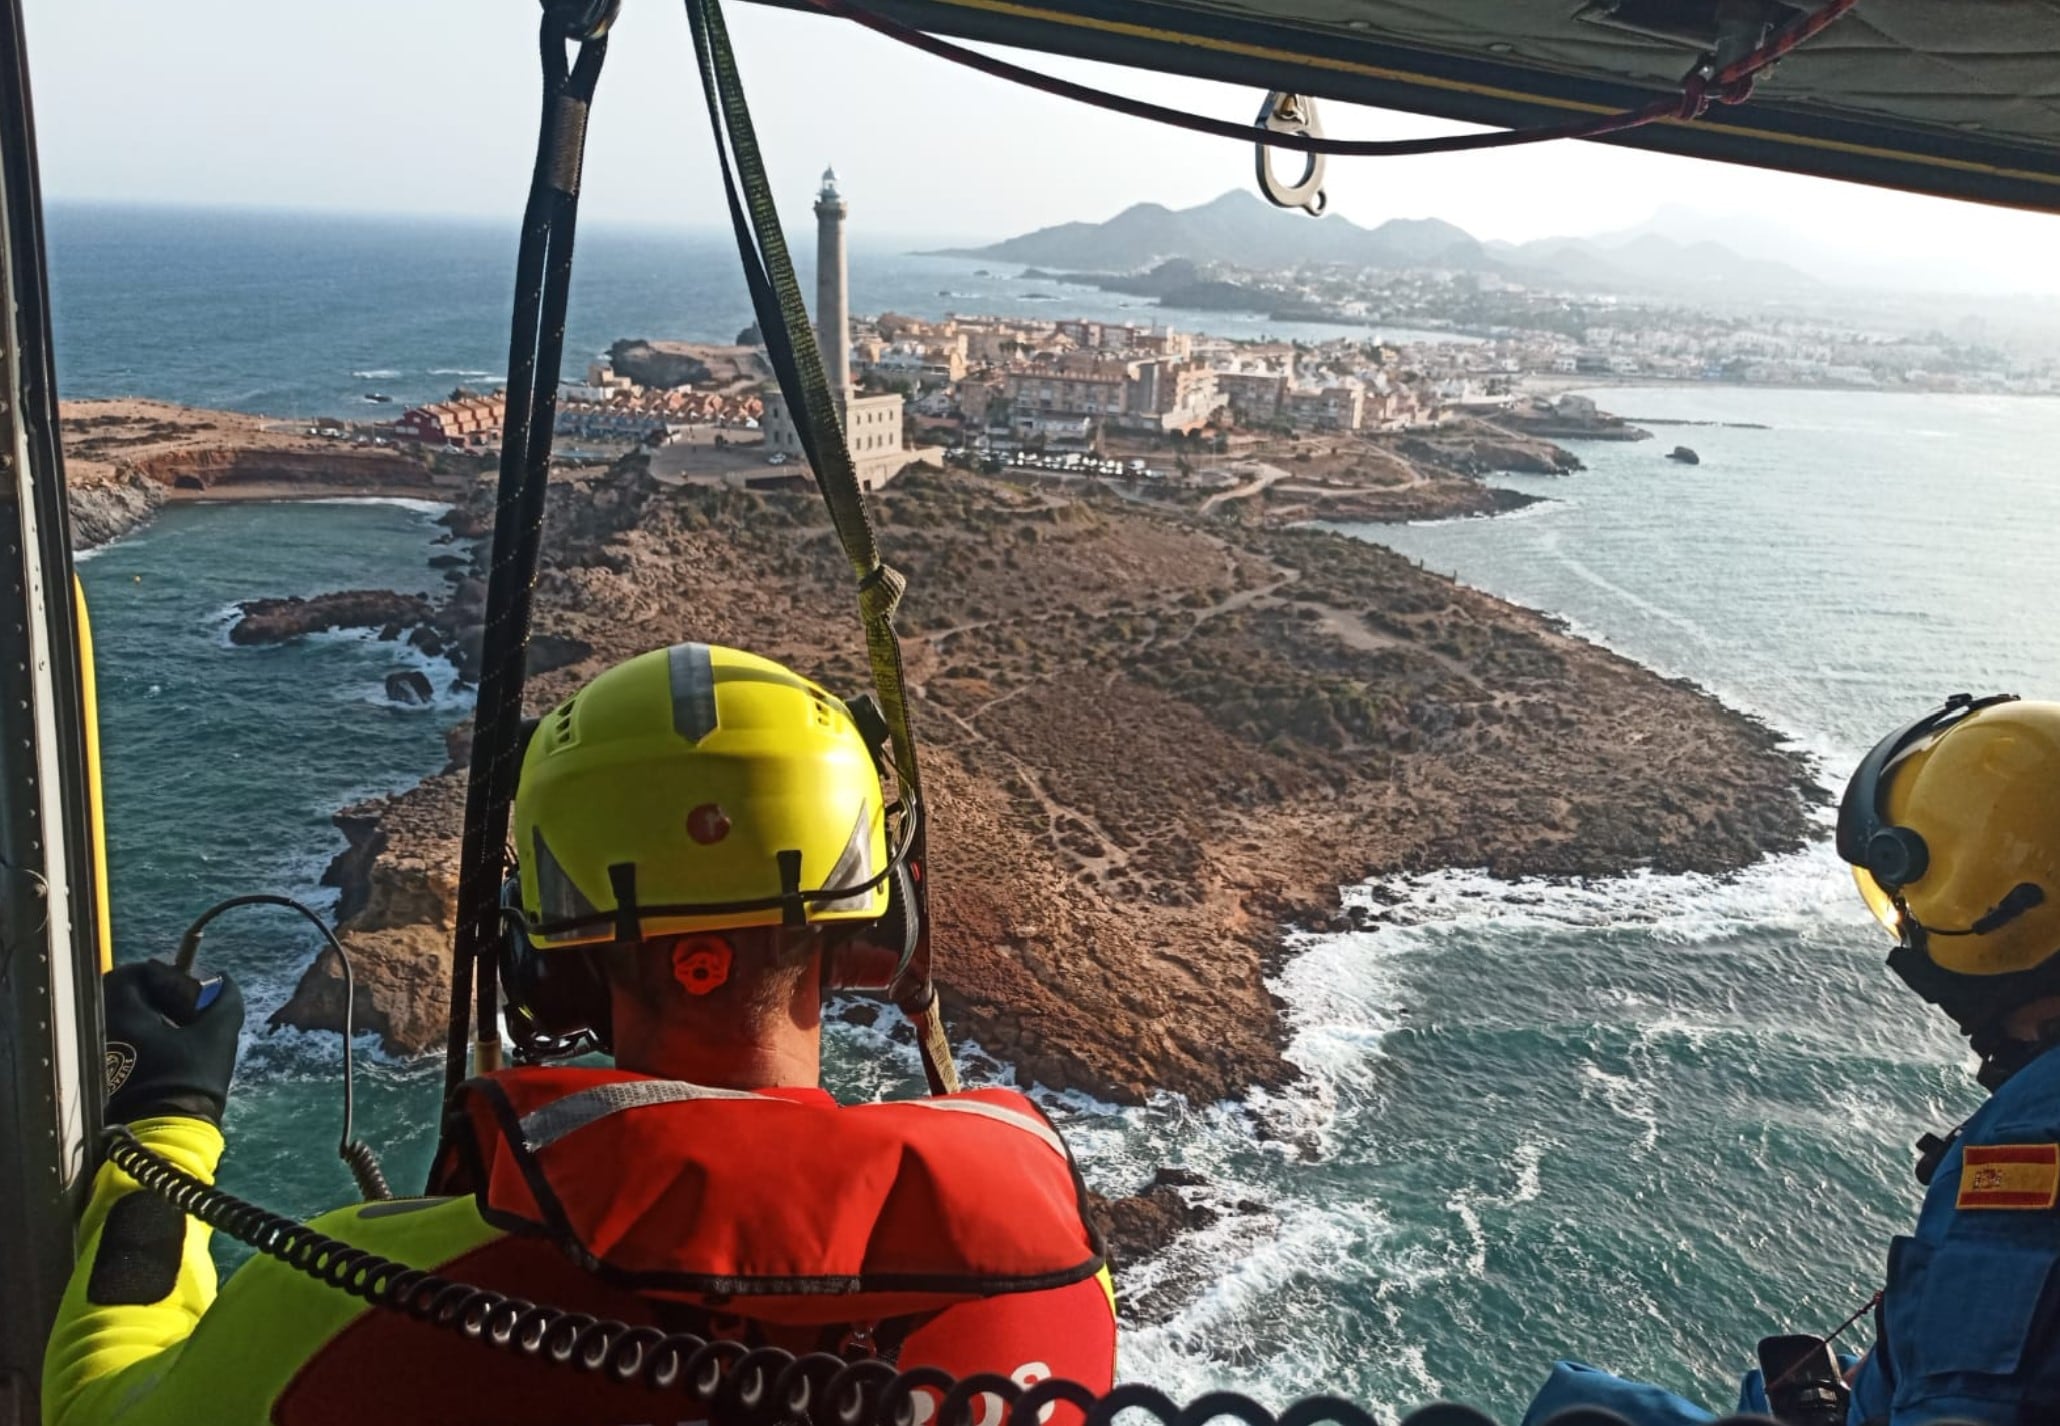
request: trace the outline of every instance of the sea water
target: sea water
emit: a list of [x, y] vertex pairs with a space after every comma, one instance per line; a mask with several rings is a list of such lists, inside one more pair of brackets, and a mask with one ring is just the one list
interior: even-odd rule
[[[1200, 1170], [1217, 1224], [1118, 1280], [1138, 1311], [1123, 1340], [1122, 1370], [1183, 1395], [1226, 1384], [1275, 1402], [1328, 1389], [1389, 1409], [1450, 1395], [1514, 1416], [1555, 1355], [1571, 1354], [1667, 1382], [1721, 1407], [1761, 1332], [1828, 1329], [1878, 1286], [1886, 1243], [1915, 1213], [1910, 1140], [1958, 1121], [1980, 1100], [1951, 1031], [1885, 975], [1882, 941], [1824, 842], [1723, 879], [1642, 875], [1582, 883], [1498, 883], [1464, 868], [1345, 892], [1377, 909], [1377, 930], [1299, 940], [1279, 977], [1301, 1083], [1237, 1103], [1116, 1109], [1070, 1095], [1053, 1101], [1094, 1182], [1122, 1192], [1167, 1163]], [[1661, 427], [1658, 443], [1580, 445], [1587, 472], [1505, 482], [1547, 500], [1510, 518], [1358, 531], [1479, 586], [1562, 615], [1579, 631], [1764, 717], [1813, 757], [1832, 787], [1878, 732], [1960, 687], [2060, 696], [2057, 572], [2040, 547], [2060, 510], [2043, 462], [2060, 441], [2060, 402], [1698, 389], [1597, 393], [1627, 415], [1763, 423], [1769, 428]], [[403, 710], [383, 701], [384, 673], [427, 663], [360, 633], [250, 650], [225, 639], [234, 600], [363, 585], [431, 589], [435, 511], [402, 503], [177, 507], [83, 566], [99, 629], [117, 939], [124, 957], [164, 952], [205, 903], [243, 889], [321, 896], [335, 808], [434, 771], [459, 699]], [[366, 224], [361, 277], [301, 293], [288, 323], [244, 305], [210, 244], [168, 220], [147, 263], [52, 224], [66, 392], [135, 392], [301, 412], [349, 386], [337, 356], [400, 366], [483, 368], [500, 339], [485, 301], [450, 304], [452, 284], [494, 285], [432, 234]], [[283, 912], [243, 912], [209, 936], [203, 955], [241, 978], [253, 1002], [223, 1181], [273, 1206], [303, 1214], [351, 1196], [336, 1160], [338, 1037], [264, 1029], [317, 943]], [[420, 1183], [434, 1122], [439, 1066], [391, 1061], [360, 1043], [359, 1122], [403, 1188]], [[833, 1086], [851, 1098], [912, 1088], [913, 1060], [882, 1033], [837, 1027], [830, 1046]], [[589, 345], [626, 332], [703, 334], [740, 316], [722, 308], [574, 313]], [[636, 294], [636, 273], [596, 245], [583, 293]], [[245, 254], [244, 264], [300, 273], [305, 253]], [[116, 322], [110, 270], [129, 286], [127, 328]], [[401, 289], [415, 306], [369, 307], [361, 294]], [[1703, 455], [1692, 469], [1661, 458], [1679, 440]]]
[[[73, 394], [144, 396], [262, 414], [383, 419], [409, 403], [443, 399], [455, 386], [488, 389], [504, 381], [518, 228], [515, 211], [502, 223], [59, 205], [48, 216], [59, 360]], [[1441, 336], [1392, 326], [1275, 322], [1252, 314], [1180, 312], [1092, 288], [1024, 278], [1021, 265], [919, 255], [935, 242], [870, 231], [860, 208], [850, 231], [851, 307], [862, 314], [1009, 314], [1048, 321], [1069, 315], [1142, 326], [1165, 323], [1224, 336], [1404, 341]], [[642, 337], [727, 344], [754, 320], [733, 240], [727, 231], [669, 232], [593, 225], [578, 233], [564, 370], [574, 380], [618, 338]], [[813, 244], [797, 233], [795, 260], [803, 292], [814, 293]]]

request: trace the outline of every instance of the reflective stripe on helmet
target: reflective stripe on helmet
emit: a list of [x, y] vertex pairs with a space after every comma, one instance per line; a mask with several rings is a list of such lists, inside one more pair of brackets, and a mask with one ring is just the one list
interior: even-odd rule
[[600, 916], [600, 911], [569, 876], [549, 847], [539, 826], [533, 831], [534, 872], [539, 894], [541, 918], [550, 921], [573, 921]]
[[672, 644], [667, 653], [673, 724], [677, 732], [691, 743], [697, 743], [719, 727], [711, 649], [706, 643]]
[[820, 888], [860, 887], [864, 889], [840, 900], [818, 903], [818, 911], [864, 911], [871, 902], [872, 892], [870, 885], [875, 875], [871, 857], [873, 826], [871, 806], [861, 806], [857, 819], [843, 853]]

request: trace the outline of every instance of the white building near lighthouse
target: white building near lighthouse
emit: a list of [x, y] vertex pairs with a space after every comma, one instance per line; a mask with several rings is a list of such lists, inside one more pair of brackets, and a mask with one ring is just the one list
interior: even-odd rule
[[[855, 397], [851, 383], [847, 267], [844, 226], [849, 207], [839, 191], [834, 169], [826, 169], [814, 208], [818, 220], [816, 333], [832, 395], [840, 417], [861, 488], [871, 490], [883, 485], [926, 454], [906, 448], [903, 437], [904, 399], [898, 395]], [[784, 396], [777, 391], [769, 392], [761, 421], [767, 453], [800, 458], [804, 454]]]

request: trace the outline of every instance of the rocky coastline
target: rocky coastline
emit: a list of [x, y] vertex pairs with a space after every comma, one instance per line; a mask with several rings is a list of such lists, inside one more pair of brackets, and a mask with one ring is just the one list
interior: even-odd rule
[[[1265, 984], [1293, 928], [1347, 928], [1337, 889], [1369, 877], [1457, 866], [1511, 876], [1607, 877], [1637, 868], [1724, 873], [1803, 842], [1814, 797], [1803, 762], [1770, 729], [1567, 633], [1552, 620], [1464, 588], [1378, 546], [1302, 526], [1312, 503], [1282, 482], [1216, 507], [1150, 506], [1104, 491], [916, 469], [878, 496], [884, 547], [914, 581], [902, 622], [933, 807], [932, 863], [940, 963], [951, 1027], [1036, 1083], [1133, 1103], [1164, 1089], [1206, 1102], [1292, 1079], [1279, 1007]], [[660, 482], [633, 456], [604, 471], [565, 471], [553, 480], [535, 626], [548, 640], [533, 663], [532, 707], [548, 707], [609, 661], [687, 637], [745, 645], [789, 662], [839, 691], [864, 688], [867, 670], [842, 563], [813, 496]], [[360, 968], [359, 1020], [401, 1054], [440, 1045], [467, 730], [459, 728], [447, 767], [412, 791], [345, 810], [337, 819], [349, 844], [326, 878], [342, 888], [341, 931]], [[471, 564], [426, 627], [463, 662], [476, 649], [485, 557], [480, 486], [448, 518], [472, 540]], [[318, 960], [278, 1019], [333, 1029], [342, 995], [335, 967]], [[1429, 485], [1487, 487], [1457, 472], [1459, 446], [1486, 437], [1457, 431]]]
[[317, 632], [343, 628], [379, 628], [385, 638], [396, 638], [402, 628], [418, 626], [428, 619], [433, 609], [427, 596], [383, 591], [354, 590], [322, 594], [307, 598], [295, 596], [247, 601], [239, 605], [239, 615], [227, 634], [231, 643], [242, 645], [271, 644]]

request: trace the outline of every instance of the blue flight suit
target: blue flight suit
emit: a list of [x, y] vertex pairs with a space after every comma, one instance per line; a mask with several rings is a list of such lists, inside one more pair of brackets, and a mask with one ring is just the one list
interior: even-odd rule
[[1849, 1424], [1885, 1422], [1890, 1426], [1914, 1426], [1946, 1416], [1983, 1423], [2060, 1422], [2060, 1353], [2054, 1324], [2060, 1301], [2053, 1268], [2060, 1259], [2060, 1207], [2014, 1208], [1960, 1206], [1965, 1151], [1971, 1146], [2060, 1144], [2060, 1052], [2048, 1051], [2014, 1074], [1965, 1125], [1959, 1142], [1945, 1154], [1929, 1186], [1913, 1233], [1891, 1243], [1881, 1318], [1884, 1331], [1855, 1381]]
[[[2060, 1207], [1961, 1207], [1964, 1155], [1967, 1147], [2060, 1145], [2060, 1050], [2042, 1054], [2006, 1081], [1965, 1125], [1959, 1141], [1940, 1159], [1912, 1233], [1891, 1243], [1878, 1340], [1855, 1379], [1847, 1426], [1914, 1426], [1954, 1418], [1989, 1426], [2051, 1426], [2060, 1419], [2060, 1292], [2053, 1269], [2060, 1260]], [[1715, 1414], [1668, 1391], [1577, 1363], [1561, 1361], [1527, 1412], [1523, 1426], [1538, 1426], [1560, 1411], [1579, 1404], [1613, 1409], [1634, 1426], [1680, 1426], [1716, 1420]], [[1765, 1410], [1756, 1370], [1744, 1381], [1739, 1410]], [[2060, 1161], [2049, 1176], [2034, 1167], [2008, 1185], [2017, 1189], [2060, 1177]]]

